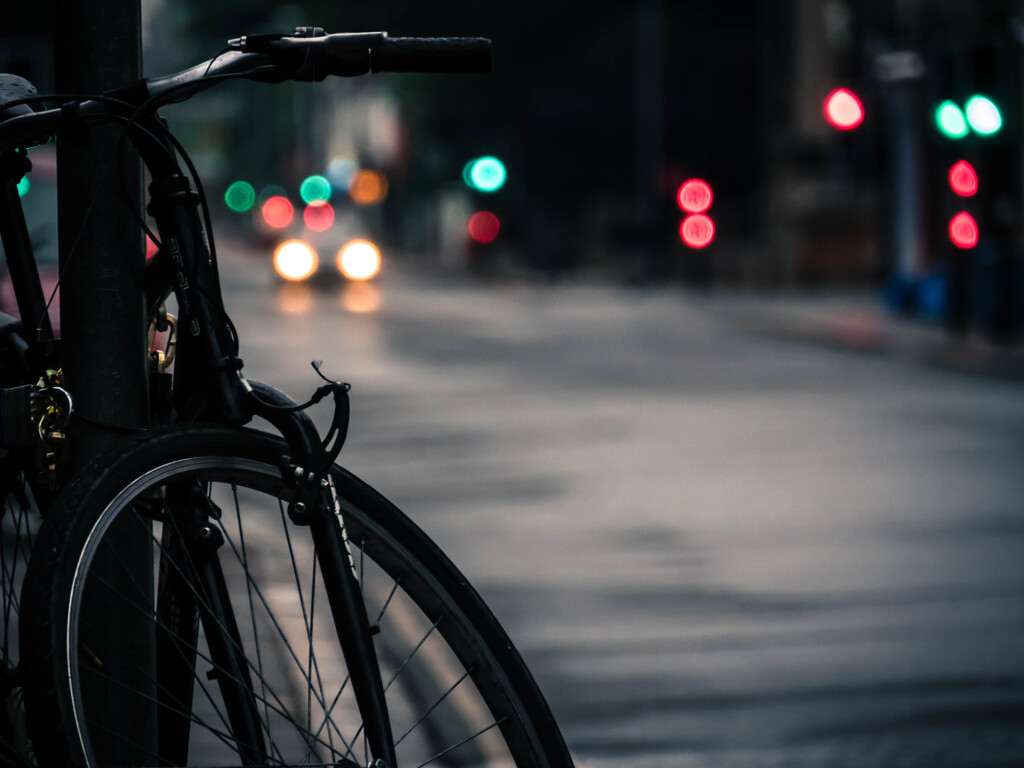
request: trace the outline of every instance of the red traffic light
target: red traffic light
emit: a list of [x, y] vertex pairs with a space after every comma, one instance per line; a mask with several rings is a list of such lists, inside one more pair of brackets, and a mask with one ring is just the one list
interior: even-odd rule
[[703, 180], [694, 178], [683, 183], [679, 188], [677, 194], [677, 200], [680, 207], [685, 212], [694, 214], [706, 211], [711, 205], [713, 197], [710, 185]]
[[498, 217], [494, 214], [488, 211], [479, 211], [471, 216], [468, 223], [468, 230], [471, 237], [474, 241], [481, 243], [489, 243], [496, 239], [500, 230], [500, 223]]
[[972, 196], [978, 192], [978, 178], [976, 173], [972, 166], [964, 160], [960, 160], [951, 167], [948, 176], [951, 189], [957, 194], [964, 197]]
[[864, 110], [859, 98], [851, 91], [845, 88], [840, 88], [831, 92], [825, 99], [823, 112], [830, 125], [840, 130], [849, 130], [858, 126], [864, 120]]
[[949, 225], [949, 233], [952, 243], [958, 247], [964, 249], [968, 249], [973, 247], [978, 243], [979, 237], [979, 230], [976, 222], [972, 216], [966, 212], [960, 212], [951, 219]]
[[268, 226], [275, 229], [281, 229], [287, 227], [292, 221], [294, 214], [294, 209], [290, 201], [285, 197], [279, 195], [275, 195], [267, 200], [263, 205], [261, 209], [262, 214], [265, 221]]
[[680, 225], [680, 237], [687, 246], [698, 249], [708, 246], [714, 238], [715, 232], [714, 224], [711, 218], [705, 214], [699, 213], [687, 216]]

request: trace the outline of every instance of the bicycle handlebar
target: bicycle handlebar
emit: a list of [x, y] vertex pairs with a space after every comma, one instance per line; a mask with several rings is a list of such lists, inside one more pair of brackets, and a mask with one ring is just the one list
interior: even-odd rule
[[371, 72], [425, 72], [474, 73], [491, 71], [491, 40], [484, 38], [413, 38], [384, 38], [380, 49], [371, 53]]
[[[229, 77], [278, 82], [288, 80], [319, 81], [328, 76], [356, 76], [374, 72], [482, 73], [491, 70], [491, 41], [485, 37], [441, 38], [426, 37], [390, 38], [383, 32], [325, 34], [321, 28], [301, 27], [293, 34], [262, 34], [243, 37], [229, 41], [229, 52], [178, 73], [129, 84], [106, 94], [136, 106], [144, 104], [154, 109], [184, 92], [189, 97]], [[55, 109], [9, 117], [0, 123], [0, 146], [15, 145], [50, 134], [69, 119], [103, 114], [109, 105], [101, 99], [96, 101], [80, 100]]]

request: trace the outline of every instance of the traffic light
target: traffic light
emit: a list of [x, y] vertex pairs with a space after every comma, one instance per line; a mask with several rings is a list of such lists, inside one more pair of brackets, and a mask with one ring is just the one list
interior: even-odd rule
[[946, 137], [952, 139], [958, 139], [966, 137], [969, 132], [968, 124], [964, 112], [954, 101], [946, 99], [935, 109], [935, 120], [938, 130]]
[[709, 246], [715, 236], [714, 222], [706, 213], [713, 201], [713, 193], [710, 185], [702, 179], [691, 178], [678, 187], [676, 198], [680, 208], [686, 215], [679, 227], [680, 238], [689, 248], [700, 249]]
[[959, 160], [950, 169], [948, 176], [949, 183], [952, 190], [960, 197], [970, 197], [976, 194], [978, 190], [978, 178], [975, 169], [965, 160]]
[[950, 139], [961, 139], [973, 133], [983, 137], [992, 136], [1001, 130], [1003, 121], [1000, 109], [992, 99], [980, 94], [974, 94], [966, 101], [963, 109], [950, 98], [942, 102], [935, 108], [935, 123], [941, 134]]
[[503, 187], [506, 181], [506, 170], [504, 165], [498, 158], [491, 156], [485, 156], [469, 161], [463, 168], [463, 181], [473, 190], [485, 193], [494, 193]]
[[262, 215], [267, 225], [274, 229], [282, 229], [288, 226], [292, 222], [294, 215], [294, 209], [292, 203], [285, 197], [281, 195], [276, 195], [271, 197], [262, 204], [261, 211]]
[[830, 125], [839, 130], [852, 130], [862, 123], [865, 115], [862, 103], [855, 93], [845, 88], [838, 88], [829, 93], [825, 100], [823, 110], [825, 116]]
[[244, 213], [250, 210], [256, 204], [256, 194], [255, 190], [251, 184], [243, 180], [239, 180], [230, 184], [227, 188], [224, 196], [225, 202], [229, 209], [237, 213]]
[[500, 222], [497, 216], [493, 213], [489, 211], [478, 211], [471, 216], [468, 222], [468, 231], [472, 239], [478, 243], [490, 243], [496, 239], [500, 231]]
[[995, 103], [987, 97], [982, 95], [975, 95], [968, 99], [965, 110], [968, 124], [977, 133], [984, 136], [989, 136], [998, 132], [1002, 126], [1002, 118], [999, 110]]
[[322, 202], [326, 202], [330, 200], [332, 193], [332, 186], [329, 180], [323, 176], [319, 175], [312, 175], [303, 180], [300, 186], [299, 192], [302, 199], [307, 205]]

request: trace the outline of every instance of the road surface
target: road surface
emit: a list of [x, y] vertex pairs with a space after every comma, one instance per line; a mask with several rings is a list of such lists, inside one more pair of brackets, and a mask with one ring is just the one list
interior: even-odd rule
[[613, 768], [789, 766], [1024, 766], [1024, 388], [1020, 385], [763, 337], [723, 323], [714, 299], [693, 297], [676, 288], [636, 292], [611, 286], [498, 284], [428, 278], [393, 269], [376, 284], [321, 291], [272, 283], [264, 260], [224, 249], [228, 309], [240, 331], [245, 372], [304, 399], [318, 384], [308, 361], [323, 358], [325, 373], [352, 382], [353, 420], [342, 462], [399, 504], [444, 548], [489, 601], [537, 675], [580, 765]]

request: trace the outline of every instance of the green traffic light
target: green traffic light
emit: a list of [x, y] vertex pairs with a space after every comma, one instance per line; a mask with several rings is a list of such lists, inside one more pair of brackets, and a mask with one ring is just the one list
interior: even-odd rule
[[506, 182], [506, 171], [504, 165], [497, 158], [490, 156], [474, 159], [465, 165], [463, 172], [463, 178], [466, 184], [472, 188], [485, 193], [497, 192]]
[[998, 108], [988, 97], [976, 95], [970, 98], [966, 105], [967, 120], [974, 131], [983, 135], [991, 135], [997, 133], [1002, 128], [1002, 119]]
[[225, 193], [225, 202], [229, 209], [238, 213], [243, 213], [251, 209], [255, 203], [256, 197], [255, 191], [252, 185], [245, 181], [234, 181], [227, 189]]
[[300, 196], [305, 203], [310, 204], [317, 202], [325, 202], [329, 200], [331, 196], [332, 189], [330, 181], [323, 176], [319, 175], [314, 175], [306, 178], [300, 185]]
[[31, 186], [31, 182], [27, 176], [23, 176], [17, 185], [19, 197], [24, 197], [28, 192]]
[[949, 138], [956, 139], [965, 137], [969, 131], [967, 121], [963, 112], [957, 104], [950, 100], [946, 100], [940, 104], [935, 113], [936, 123], [941, 133]]

